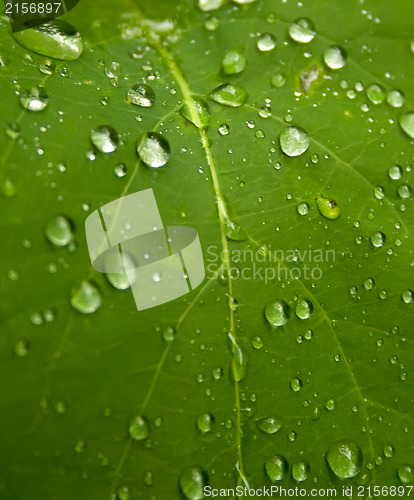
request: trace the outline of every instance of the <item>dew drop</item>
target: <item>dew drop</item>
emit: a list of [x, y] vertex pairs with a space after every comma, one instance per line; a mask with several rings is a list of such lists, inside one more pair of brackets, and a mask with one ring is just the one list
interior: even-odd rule
[[410, 198], [412, 194], [412, 190], [410, 186], [405, 184], [400, 186], [399, 186], [397, 190], [398, 194], [402, 199], [406, 199]]
[[258, 336], [253, 336], [250, 341], [253, 348], [257, 350], [258, 350], [262, 349], [264, 344], [262, 338]]
[[284, 300], [279, 299], [275, 301], [268, 304], [265, 309], [265, 316], [267, 320], [272, 327], [279, 327], [285, 325], [288, 321], [290, 317], [290, 309], [288, 305]]
[[266, 473], [272, 482], [280, 481], [284, 479], [288, 471], [288, 462], [283, 456], [279, 455], [275, 455], [265, 461], [265, 469]]
[[118, 163], [114, 168], [114, 175], [118, 178], [122, 178], [126, 176], [127, 172], [127, 165], [126, 167], [125, 163]]
[[330, 199], [323, 196], [323, 195], [319, 194], [315, 199], [317, 207], [321, 215], [330, 220], [334, 220], [338, 219], [341, 214], [341, 209], [335, 200]]
[[116, 490], [116, 495], [118, 500], [129, 500], [130, 498], [130, 494], [128, 486], [124, 485], [120, 485]]
[[310, 318], [310, 317], [313, 313], [313, 305], [311, 301], [305, 298], [302, 298], [297, 301], [295, 309], [295, 312], [298, 317], [299, 318], [305, 320]]
[[413, 302], [414, 297], [414, 293], [412, 290], [408, 289], [402, 293], [402, 299], [404, 303], [409, 304]]
[[214, 418], [210, 413], [203, 413], [198, 416], [196, 420], [196, 424], [199, 431], [203, 434], [207, 433], [211, 431]]
[[242, 51], [238, 49], [230, 49], [225, 55], [222, 62], [222, 66], [224, 74], [229, 75], [241, 73], [245, 69], [246, 65], [246, 58]]
[[97, 287], [89, 281], [83, 280], [78, 288], [73, 291], [72, 296], [70, 302], [72, 307], [79, 312], [83, 314], [90, 314], [95, 312], [101, 306], [102, 302], [102, 298], [100, 293]]
[[204, 498], [204, 488], [207, 482], [207, 476], [204, 470], [197, 466], [193, 466], [185, 469], [182, 473], [180, 477], [179, 482], [180, 488], [187, 500], [200, 500]]
[[292, 378], [290, 381], [290, 385], [292, 390], [295, 392], [301, 391], [302, 383], [301, 379], [297, 378]]
[[257, 426], [263, 433], [271, 435], [277, 433], [280, 429], [282, 427], [282, 423], [280, 419], [277, 417], [272, 416], [270, 417], [266, 417], [262, 418], [257, 421]]
[[155, 99], [155, 93], [153, 89], [149, 85], [143, 84], [137, 84], [132, 87], [128, 90], [127, 97], [128, 102], [138, 106], [145, 107], [150, 107], [154, 105]]
[[14, 354], [18, 357], [23, 357], [27, 356], [29, 345], [27, 340], [23, 339], [21, 339], [14, 344], [13, 349]]
[[117, 149], [119, 141], [119, 136], [115, 129], [109, 126], [100, 126], [91, 130], [90, 137], [91, 142], [100, 152], [105, 153], [112, 153]]
[[248, 360], [247, 355], [237, 341], [232, 334], [229, 334], [229, 338], [231, 342], [232, 346], [233, 358], [231, 366], [231, 376], [233, 381], [239, 382], [245, 378], [247, 374], [248, 366]]
[[39, 64], [39, 71], [44, 74], [47, 75], [49, 75], [53, 74], [56, 68], [56, 65], [54, 61], [50, 59], [47, 59], [45, 60]]
[[383, 246], [386, 240], [386, 238], [385, 234], [379, 231], [373, 234], [370, 239], [371, 242], [374, 247], [379, 248]]
[[332, 444], [327, 453], [326, 458], [329, 466], [336, 476], [342, 479], [346, 479], [354, 477], [359, 473], [363, 462], [363, 455], [359, 446], [353, 441], [349, 439], [342, 439]]
[[302, 482], [306, 480], [308, 478], [309, 474], [310, 468], [308, 463], [304, 461], [298, 461], [292, 465], [292, 478], [297, 482]]
[[140, 415], [134, 415], [130, 420], [128, 426], [128, 432], [131, 438], [138, 441], [143, 440], [147, 438], [149, 434], [149, 425], [147, 420], [144, 416]]
[[289, 34], [291, 39], [299, 43], [309, 43], [313, 39], [315, 35], [314, 26], [312, 22], [308, 19], [304, 18], [300, 18], [290, 25], [289, 30]]
[[406, 113], [400, 117], [400, 123], [401, 127], [406, 134], [412, 138], [414, 138], [414, 112], [411, 111]]
[[335, 70], [343, 68], [345, 65], [347, 56], [345, 50], [338, 46], [332, 46], [325, 50], [324, 55], [324, 61], [327, 66], [331, 69]]
[[280, 88], [284, 86], [287, 82], [288, 76], [284, 73], [275, 73], [271, 78], [271, 85], [275, 88]]
[[401, 91], [397, 90], [392, 90], [388, 92], [387, 97], [387, 103], [391, 106], [395, 108], [398, 108], [403, 106], [405, 102], [405, 98], [403, 93]]
[[389, 177], [393, 180], [397, 180], [401, 178], [402, 174], [402, 169], [398, 165], [394, 165], [389, 168], [388, 173]]
[[47, 105], [49, 100], [48, 95], [45, 90], [41, 85], [36, 87], [32, 87], [25, 90], [21, 91], [19, 99], [20, 103], [23, 108], [33, 112], [37, 112], [41, 111], [45, 109]]
[[198, 0], [198, 6], [202, 11], [207, 12], [219, 9], [224, 3], [225, 0]]
[[405, 484], [414, 482], [414, 469], [412, 465], [411, 464], [407, 464], [400, 467], [399, 466], [398, 473], [398, 477], [401, 481], [401, 482]]
[[385, 99], [385, 92], [383, 88], [379, 85], [375, 84], [373, 84], [368, 87], [366, 92], [368, 98], [373, 104], [377, 105], [382, 103]]
[[81, 55], [83, 50], [83, 42], [81, 36], [73, 26], [64, 21], [58, 19], [46, 22], [36, 27], [23, 30], [13, 34], [14, 37], [22, 46], [39, 54], [56, 59], [71, 61], [78, 59]]
[[385, 445], [383, 452], [385, 457], [388, 458], [392, 458], [394, 454], [395, 451], [393, 446], [389, 445], [387, 445], [386, 447]]
[[309, 213], [310, 207], [308, 203], [306, 202], [301, 202], [301, 203], [297, 205], [297, 212], [301, 215], [306, 215]]
[[291, 157], [298, 156], [304, 153], [308, 149], [310, 142], [309, 136], [306, 131], [300, 128], [292, 126], [288, 126], [281, 130], [279, 141], [282, 151], [287, 155]]
[[72, 223], [65, 217], [61, 215], [54, 218], [48, 222], [45, 228], [45, 235], [48, 240], [54, 245], [58, 247], [63, 247], [69, 245], [73, 240]]
[[223, 84], [219, 86], [210, 93], [210, 98], [214, 101], [222, 105], [233, 107], [239, 107], [243, 105], [246, 101], [248, 96], [246, 90], [242, 86], [238, 84], [229, 83], [227, 84]]
[[273, 50], [276, 46], [276, 41], [275, 37], [271, 34], [270, 33], [266, 33], [262, 35], [261, 36], [257, 42], [257, 48], [262, 52], [267, 52]]
[[148, 166], [152, 168], [159, 168], [166, 165], [170, 156], [170, 146], [168, 142], [161, 134], [154, 132], [148, 132], [137, 142], [137, 153], [141, 160]]

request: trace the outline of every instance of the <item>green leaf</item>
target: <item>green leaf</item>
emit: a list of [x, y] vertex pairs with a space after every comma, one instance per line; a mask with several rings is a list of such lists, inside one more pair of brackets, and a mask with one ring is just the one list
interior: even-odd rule
[[[83, 54], [75, 61], [52, 60], [55, 55], [16, 41], [4, 17], [0, 27], [0, 136], [2, 240], [1, 251], [1, 364], [2, 368], [0, 490], [6, 499], [197, 499], [206, 494], [205, 484], [215, 488], [264, 487], [336, 488], [340, 497], [343, 486], [403, 486], [413, 485], [413, 255], [413, 53], [411, 7], [409, 0], [328, 2], [220, 1], [104, 2], [81, 3], [64, 17], [82, 36]], [[116, 198], [152, 188], [165, 226], [192, 226], [198, 232], [205, 259], [206, 279], [197, 289], [167, 304], [138, 312], [124, 274], [107, 276], [92, 270], [84, 230], [87, 215]], [[243, 70], [227, 76], [222, 63], [235, 47], [246, 60]]]

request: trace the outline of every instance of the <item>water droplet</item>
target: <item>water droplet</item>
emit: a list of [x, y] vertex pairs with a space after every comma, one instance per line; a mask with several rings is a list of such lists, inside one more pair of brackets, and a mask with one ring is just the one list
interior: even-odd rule
[[14, 344], [13, 349], [14, 354], [19, 357], [24, 357], [27, 355], [29, 346], [28, 341], [24, 339], [21, 339]]
[[395, 451], [393, 446], [389, 445], [387, 445], [386, 447], [385, 445], [383, 452], [385, 457], [388, 458], [392, 458], [394, 454]]
[[79, 312], [83, 314], [90, 314], [95, 312], [101, 306], [102, 302], [102, 298], [100, 293], [97, 287], [89, 281], [83, 280], [78, 288], [73, 291], [72, 296], [70, 302], [73, 308]]
[[265, 309], [265, 316], [268, 321], [272, 327], [277, 327], [285, 325], [288, 321], [290, 317], [290, 309], [288, 305], [285, 301], [279, 299], [275, 301], [268, 304]]
[[288, 77], [285, 73], [275, 73], [271, 78], [271, 85], [275, 88], [280, 88], [284, 86], [286, 84]]
[[367, 96], [372, 103], [377, 105], [382, 103], [385, 99], [385, 93], [384, 89], [380, 86], [376, 84], [371, 84], [367, 89]]
[[406, 484], [408, 483], [412, 483], [414, 480], [414, 469], [412, 465], [408, 464], [399, 467], [398, 472], [398, 476], [402, 483]]
[[328, 219], [333, 220], [338, 219], [341, 214], [341, 210], [340, 206], [335, 202], [337, 201], [324, 197], [323, 195], [319, 194], [315, 199], [317, 207], [321, 215]]
[[229, 134], [230, 128], [228, 124], [221, 124], [218, 129], [218, 132], [221, 134], [219, 135], [225, 136]]
[[310, 468], [308, 463], [304, 461], [298, 461], [292, 465], [292, 476], [294, 480], [298, 482], [302, 482], [306, 480], [309, 476]]
[[41, 85], [36, 87], [32, 87], [25, 90], [21, 91], [19, 100], [21, 105], [23, 108], [33, 112], [37, 112], [41, 111], [45, 109], [47, 105], [49, 100], [48, 95], [45, 90]]
[[312, 82], [318, 79], [319, 73], [319, 69], [317, 65], [313, 65], [310, 69], [305, 71], [301, 72], [299, 76], [301, 84], [301, 88], [304, 93], [306, 94], [309, 92], [310, 86]]
[[229, 338], [231, 342], [232, 346], [233, 358], [231, 366], [231, 376], [233, 381], [239, 382], [245, 378], [247, 374], [248, 364], [248, 360], [247, 355], [235, 339], [232, 334], [229, 334]]
[[385, 194], [384, 188], [381, 186], [376, 186], [374, 189], [374, 194], [375, 198], [379, 200], [384, 198]]
[[137, 84], [132, 87], [128, 90], [127, 97], [128, 102], [143, 107], [150, 107], [154, 105], [155, 99], [155, 93], [153, 89], [149, 86], [145, 84]]
[[364, 288], [367, 290], [371, 290], [375, 289], [375, 280], [372, 278], [366, 278], [368, 279], [364, 280]]
[[397, 180], [401, 178], [402, 174], [402, 169], [398, 165], [394, 165], [389, 168], [388, 173], [389, 177], [393, 180]]
[[336, 401], [334, 399], [330, 399], [325, 402], [325, 407], [328, 411], [332, 411], [334, 410], [336, 405]]
[[242, 241], [246, 240], [246, 234], [244, 230], [242, 229], [240, 225], [232, 221], [228, 218], [225, 218], [224, 223], [225, 227], [226, 237], [228, 240], [235, 241]]
[[414, 293], [412, 290], [408, 289], [402, 293], [402, 299], [404, 303], [409, 304], [413, 302], [414, 297]]
[[246, 91], [241, 85], [237, 84], [227, 83], [229, 84], [223, 84], [219, 86], [214, 90], [210, 94], [210, 98], [214, 101], [222, 105], [233, 107], [238, 107], [243, 105], [246, 101], [248, 96]]
[[128, 426], [128, 432], [131, 438], [138, 441], [143, 440], [147, 438], [149, 434], [149, 425], [147, 420], [144, 416], [140, 415], [134, 415], [130, 420]]
[[276, 46], [276, 41], [275, 37], [271, 34], [270, 33], [266, 33], [262, 35], [261, 36], [257, 42], [257, 48], [262, 52], [267, 52], [273, 50]]
[[278, 417], [272, 417], [274, 416], [270, 417], [266, 417], [262, 418], [257, 421], [257, 427], [263, 432], [270, 435], [278, 432], [282, 426], [282, 422], [281, 421]]
[[6, 54], [2, 53], [0, 53], [0, 68], [5, 67], [9, 65], [11, 61], [10, 57]]
[[224, 57], [222, 62], [222, 66], [224, 74], [229, 75], [241, 73], [245, 69], [246, 65], [246, 58], [242, 51], [238, 49], [232, 49], [227, 52]]
[[45, 75], [49, 75], [53, 74], [56, 68], [56, 65], [54, 61], [50, 59], [46, 59], [39, 64], [39, 71]]
[[325, 63], [329, 68], [335, 70], [340, 69], [345, 66], [347, 56], [345, 50], [338, 46], [332, 46], [325, 50], [324, 55], [324, 59]]
[[114, 168], [114, 173], [116, 177], [121, 178], [125, 177], [127, 173], [127, 166], [123, 163], [118, 163]]
[[181, 115], [196, 126], [197, 128], [201, 128], [205, 127], [209, 125], [211, 116], [209, 107], [206, 101], [196, 96], [192, 96], [191, 110], [187, 102], [180, 110]]
[[207, 12], [219, 9], [224, 3], [225, 0], [198, 0], [198, 6], [202, 11]]
[[262, 338], [258, 336], [253, 336], [251, 339], [251, 344], [254, 349], [258, 350], [262, 349], [264, 344]]
[[131, 256], [127, 253], [123, 251], [122, 258], [117, 249], [116, 251], [107, 253], [105, 257], [105, 266], [109, 269], [118, 269], [119, 272], [106, 273], [106, 277], [109, 283], [115, 288], [119, 290], [124, 290], [129, 288], [135, 282], [136, 278], [135, 263]]
[[404, 95], [401, 91], [397, 90], [392, 90], [388, 92], [387, 97], [387, 103], [391, 106], [395, 108], [398, 108], [404, 105], [405, 101], [405, 99]]
[[412, 194], [412, 190], [410, 186], [406, 185], [402, 185], [398, 187], [397, 191], [399, 195], [402, 199], [406, 199], [410, 198]]
[[23, 46], [39, 54], [56, 59], [72, 61], [77, 59], [81, 56], [83, 49], [83, 44], [81, 36], [73, 26], [66, 22], [61, 20], [52, 20], [44, 23], [36, 27], [17, 32], [13, 34], [16, 40]]
[[120, 500], [129, 500], [130, 498], [129, 488], [127, 486], [123, 485], [121, 486], [119, 486], [116, 490], [117, 499]]
[[241, 5], [245, 5], [253, 3], [257, 1], [258, 0], [233, 0], [234, 3]]
[[276, 455], [267, 459], [265, 462], [265, 469], [266, 473], [272, 482], [280, 481], [285, 478], [288, 470], [288, 462], [282, 455]]
[[401, 127], [406, 134], [412, 138], [414, 138], [414, 112], [411, 111], [406, 113], [400, 117], [400, 123]]
[[118, 79], [118, 78], [121, 74], [122, 70], [121, 66], [118, 62], [112, 61], [112, 62], [105, 66], [105, 75], [112, 79]]
[[7, 198], [11, 198], [15, 196], [16, 194], [16, 187], [13, 181], [8, 177], [6, 177], [1, 181], [0, 186], [2, 194]]
[[148, 132], [137, 142], [137, 149], [138, 155], [146, 165], [152, 168], [159, 168], [166, 165], [170, 156], [170, 146], [168, 142], [161, 134], [154, 132]]
[[204, 470], [197, 466], [193, 466], [185, 469], [182, 473], [180, 477], [179, 482], [180, 488], [187, 500], [200, 500], [204, 498], [204, 488], [207, 482], [207, 476]]
[[210, 413], [203, 413], [198, 416], [196, 420], [196, 424], [199, 431], [203, 434], [207, 433], [211, 431], [214, 418]]
[[289, 30], [289, 34], [292, 40], [301, 43], [308, 43], [313, 39], [315, 35], [314, 26], [312, 22], [308, 19], [304, 18], [300, 18], [290, 25]]
[[90, 137], [91, 142], [100, 152], [105, 153], [112, 153], [117, 149], [119, 141], [119, 136], [115, 129], [109, 126], [100, 126], [91, 130]]
[[313, 305], [311, 301], [305, 298], [302, 298], [297, 301], [296, 305], [295, 310], [296, 315], [301, 319], [305, 320], [310, 318], [310, 317], [313, 313]]
[[283, 128], [280, 134], [280, 145], [283, 152], [287, 155], [292, 157], [301, 155], [308, 149], [310, 142], [309, 137], [305, 130], [297, 127], [291, 126]]
[[301, 379], [297, 378], [292, 378], [290, 381], [290, 385], [292, 390], [295, 392], [301, 391], [302, 383]]
[[61, 414], [67, 413], [66, 412], [66, 408], [67, 410], [66, 403], [63, 401], [57, 401], [54, 406], [56, 413]]
[[383, 246], [386, 240], [386, 238], [385, 234], [379, 231], [373, 234], [370, 239], [371, 242], [374, 247], [379, 248]]
[[326, 458], [329, 466], [336, 476], [342, 479], [352, 478], [358, 474], [361, 468], [363, 461], [363, 456], [360, 447], [353, 441], [349, 439], [342, 439], [332, 444], [327, 453]]
[[209, 31], [213, 31], [217, 30], [220, 25], [220, 21], [218, 18], [214, 17], [211, 18], [206, 20], [204, 24], [205, 28]]
[[66, 246], [70, 244], [73, 240], [72, 225], [70, 221], [65, 217], [61, 215], [54, 218], [48, 222], [45, 228], [45, 235], [48, 240], [54, 245], [60, 247]]
[[297, 205], [297, 212], [301, 215], [306, 215], [309, 213], [310, 207], [308, 203], [306, 202], [301, 202], [301, 203]]
[[19, 125], [15, 122], [12, 122], [8, 124], [5, 131], [7, 137], [13, 140], [18, 139], [16, 138], [20, 137], [20, 129]]

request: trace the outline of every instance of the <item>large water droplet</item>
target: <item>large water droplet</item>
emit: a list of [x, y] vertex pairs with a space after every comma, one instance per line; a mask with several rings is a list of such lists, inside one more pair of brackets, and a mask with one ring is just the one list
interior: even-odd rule
[[257, 422], [257, 426], [260, 430], [266, 434], [270, 434], [268, 435], [274, 434], [279, 431], [282, 426], [282, 424], [281, 420], [277, 417], [266, 417], [259, 419]]
[[73, 241], [73, 235], [71, 222], [67, 218], [63, 216], [57, 216], [47, 223], [45, 230], [45, 235], [50, 242], [54, 245], [60, 247], [66, 246]]
[[310, 142], [309, 137], [305, 130], [293, 126], [289, 126], [282, 129], [279, 140], [282, 151], [287, 155], [292, 157], [301, 155], [308, 149]]
[[293, 40], [300, 43], [308, 43], [313, 39], [315, 35], [314, 26], [312, 22], [308, 19], [304, 18], [300, 18], [290, 25], [289, 30], [289, 34], [292, 39]]
[[298, 482], [302, 482], [306, 480], [308, 478], [309, 474], [310, 468], [308, 463], [304, 461], [298, 461], [292, 465], [292, 476], [294, 480]]
[[224, 57], [222, 64], [223, 72], [228, 75], [236, 74], [240, 73], [245, 69], [246, 65], [246, 58], [242, 51], [238, 49], [232, 49], [227, 52]]
[[330, 199], [323, 196], [323, 195], [319, 194], [315, 199], [317, 207], [322, 216], [328, 219], [333, 220], [338, 219], [341, 214], [341, 209], [335, 200]]
[[83, 43], [80, 35], [74, 27], [65, 21], [59, 20], [54, 20], [42, 24], [36, 27], [20, 31], [13, 34], [16, 40], [23, 46], [39, 54], [61, 60], [75, 60], [79, 58], [83, 50]]
[[214, 101], [222, 105], [233, 107], [238, 107], [243, 105], [246, 101], [248, 96], [246, 90], [242, 86], [238, 84], [229, 83], [227, 84], [223, 84], [213, 90], [210, 94], [210, 98]]
[[332, 46], [325, 50], [324, 55], [324, 59], [325, 63], [329, 68], [335, 70], [340, 69], [345, 66], [347, 56], [345, 50], [338, 46]]
[[37, 87], [32, 87], [25, 90], [21, 91], [19, 99], [20, 103], [23, 108], [33, 112], [37, 112], [41, 111], [45, 109], [47, 105], [49, 100], [48, 95], [45, 90], [41, 85]]
[[272, 482], [280, 481], [285, 478], [288, 470], [288, 463], [284, 457], [280, 455], [276, 455], [270, 458], [265, 461], [265, 469], [266, 473]]
[[397, 90], [392, 90], [388, 92], [387, 97], [387, 103], [391, 106], [395, 108], [398, 108], [404, 105], [405, 99], [404, 95], [401, 91]]
[[103, 153], [112, 153], [117, 149], [119, 141], [119, 137], [116, 131], [112, 127], [108, 126], [100, 126], [91, 130], [90, 137], [91, 142], [97, 149]]
[[394, 165], [389, 168], [388, 173], [389, 177], [393, 180], [397, 180], [401, 178], [402, 174], [402, 170], [400, 166], [396, 165]]
[[146, 165], [152, 168], [160, 168], [167, 164], [170, 156], [170, 146], [168, 142], [161, 134], [154, 132], [146, 132], [137, 144], [137, 149], [138, 155]]
[[265, 309], [265, 316], [271, 326], [275, 327], [279, 327], [285, 325], [288, 321], [290, 317], [290, 309], [287, 303], [283, 300], [279, 299], [275, 301], [268, 304]]
[[155, 93], [153, 89], [149, 85], [143, 84], [137, 84], [130, 88], [127, 94], [127, 100], [131, 103], [143, 107], [150, 107], [154, 104], [155, 100]]
[[271, 34], [269, 33], [265, 33], [258, 39], [257, 44], [258, 49], [262, 52], [267, 52], [273, 50], [276, 46], [276, 41], [275, 37]]
[[370, 239], [373, 246], [377, 248], [379, 248], [383, 246], [386, 240], [386, 238], [385, 234], [379, 231], [373, 234]]
[[131, 438], [138, 441], [143, 440], [147, 438], [149, 434], [149, 425], [147, 420], [144, 416], [140, 415], [134, 415], [130, 420], [128, 426], [128, 432]]
[[225, 0], [198, 0], [198, 6], [202, 11], [207, 12], [219, 9], [224, 3]]
[[400, 467], [399, 466], [398, 472], [398, 476], [402, 483], [406, 484], [408, 483], [412, 483], [414, 480], [414, 469], [412, 465], [411, 464], [407, 464]]
[[102, 302], [102, 298], [100, 293], [97, 287], [89, 281], [83, 280], [80, 285], [77, 289], [73, 291], [72, 296], [70, 302], [73, 308], [79, 312], [83, 314], [89, 314], [93, 313], [101, 306]]
[[349, 439], [343, 439], [332, 444], [327, 453], [326, 458], [329, 466], [336, 476], [342, 479], [352, 478], [358, 474], [361, 468], [363, 461], [363, 455], [359, 446], [353, 441]]
[[404, 114], [404, 115], [400, 117], [400, 125], [404, 132], [412, 138], [414, 138], [414, 112], [411, 111]]
[[367, 89], [367, 96], [372, 103], [377, 105], [382, 103], [385, 99], [385, 92], [383, 88], [379, 85], [375, 84], [371, 84]]
[[311, 301], [305, 298], [299, 298], [296, 304], [295, 311], [295, 312], [298, 317], [305, 320], [310, 318], [310, 317], [313, 313], [313, 305]]
[[180, 488], [187, 500], [200, 500], [204, 498], [204, 487], [207, 481], [207, 476], [204, 470], [196, 466], [192, 466], [184, 470], [181, 475], [179, 481]]

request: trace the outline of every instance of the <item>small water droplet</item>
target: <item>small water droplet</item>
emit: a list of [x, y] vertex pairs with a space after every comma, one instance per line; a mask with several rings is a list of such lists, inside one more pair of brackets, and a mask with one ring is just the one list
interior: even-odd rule
[[301, 379], [297, 378], [292, 378], [290, 381], [290, 385], [292, 390], [295, 392], [301, 391], [302, 383]]
[[301, 203], [297, 205], [297, 212], [301, 215], [306, 215], [309, 213], [310, 207], [308, 203], [306, 202], [301, 202]]
[[114, 175], [119, 178], [122, 178], [126, 176], [127, 172], [127, 165], [126, 167], [125, 163], [118, 163], [114, 168]]
[[401, 127], [406, 134], [412, 138], [414, 138], [414, 112], [412, 111], [406, 113], [400, 117], [400, 123]]
[[207, 433], [211, 431], [214, 418], [210, 413], [203, 413], [198, 416], [196, 420], [196, 424], [199, 431], [203, 434]]
[[143, 107], [150, 107], [154, 105], [155, 99], [155, 93], [153, 89], [149, 86], [145, 84], [137, 84], [132, 87], [128, 90], [127, 97], [128, 102]]
[[292, 465], [292, 478], [297, 482], [302, 482], [306, 480], [308, 478], [310, 470], [310, 467], [308, 463], [302, 460], [297, 462]]
[[46, 59], [39, 64], [39, 71], [45, 75], [49, 75], [53, 74], [56, 68], [56, 65], [54, 61], [50, 59]]
[[363, 455], [361, 450], [357, 443], [349, 439], [342, 439], [332, 444], [327, 453], [326, 458], [329, 466], [336, 476], [342, 479], [352, 478], [358, 474], [361, 468], [363, 461]]
[[387, 97], [387, 103], [391, 106], [395, 108], [398, 108], [403, 106], [405, 102], [405, 98], [403, 93], [401, 91], [397, 90], [392, 90], [388, 92]]
[[91, 142], [100, 152], [105, 153], [112, 153], [117, 149], [119, 141], [119, 136], [115, 129], [109, 126], [100, 126], [91, 130], [90, 137]]
[[338, 46], [332, 46], [325, 50], [324, 55], [324, 60], [326, 65], [331, 69], [335, 70], [343, 68], [345, 65], [347, 56], [345, 50]]
[[224, 123], [219, 126], [218, 131], [221, 134], [219, 135], [225, 136], [229, 134], [230, 129], [229, 125]]
[[49, 100], [48, 95], [45, 90], [41, 85], [36, 87], [32, 87], [25, 90], [21, 91], [19, 100], [21, 105], [23, 108], [33, 112], [37, 112], [41, 111], [45, 109], [47, 105]]
[[130, 420], [128, 426], [128, 432], [131, 438], [138, 441], [143, 440], [147, 438], [149, 434], [149, 425], [147, 420], [144, 416], [140, 415], [134, 415]]
[[282, 129], [279, 140], [282, 151], [287, 155], [291, 157], [298, 156], [304, 153], [308, 149], [310, 142], [309, 136], [306, 131], [300, 128], [291, 126]]
[[274, 74], [271, 78], [271, 85], [275, 88], [280, 88], [284, 86], [287, 83], [288, 77], [285, 73], [280, 73], [282, 72]]
[[198, 6], [202, 11], [207, 12], [219, 9], [224, 3], [224, 0], [198, 0]]
[[170, 156], [170, 146], [168, 142], [161, 134], [154, 132], [148, 132], [137, 142], [137, 149], [138, 155], [146, 165], [152, 168], [159, 168], [166, 165]]
[[310, 318], [310, 317], [313, 313], [313, 305], [311, 301], [305, 298], [299, 298], [296, 304], [295, 311], [295, 312], [298, 317], [299, 318], [305, 320]]
[[393, 180], [397, 180], [401, 178], [402, 174], [402, 170], [400, 166], [396, 165], [394, 165], [389, 168], [388, 173], [389, 177]]
[[371, 242], [374, 247], [379, 248], [383, 246], [386, 240], [386, 238], [385, 234], [379, 231], [373, 234], [370, 239]]
[[412, 483], [414, 480], [414, 469], [412, 465], [411, 464], [407, 464], [400, 467], [399, 466], [398, 472], [398, 476], [402, 483], [406, 484], [408, 483]]
[[116, 490], [117, 499], [120, 500], [128, 500], [130, 499], [130, 495], [128, 486], [124, 485], [120, 485]]
[[229, 338], [231, 342], [233, 357], [230, 374], [231, 373], [232, 381], [239, 382], [245, 378], [247, 374], [248, 366], [248, 360], [247, 355], [232, 334], [229, 334]]
[[258, 350], [262, 349], [264, 344], [262, 338], [258, 336], [253, 336], [250, 341], [253, 348], [257, 350]]
[[407, 199], [410, 198], [412, 194], [412, 190], [410, 186], [408, 185], [402, 185], [397, 188], [398, 195], [403, 199]]
[[336, 403], [334, 399], [328, 399], [325, 404], [325, 408], [329, 411], [333, 411], [335, 409]]
[[288, 321], [290, 317], [290, 309], [288, 304], [283, 300], [279, 299], [275, 301], [268, 304], [265, 309], [265, 316], [267, 320], [272, 327], [277, 327], [285, 325]]
[[257, 48], [262, 52], [267, 52], [273, 50], [276, 46], [276, 40], [274, 36], [270, 33], [266, 33], [262, 35], [261, 35], [257, 42]]
[[379, 85], [375, 84], [373, 84], [368, 87], [366, 92], [368, 98], [372, 103], [377, 105], [382, 103], [385, 99], [385, 92], [383, 88]]
[[386, 447], [385, 445], [383, 452], [385, 457], [388, 458], [392, 458], [394, 454], [395, 451], [393, 446], [389, 445], [387, 445]]
[[19, 357], [23, 357], [27, 356], [29, 345], [27, 340], [23, 339], [21, 339], [14, 344], [13, 349], [14, 354]]
[[83, 314], [90, 314], [95, 312], [101, 306], [102, 302], [102, 298], [100, 293], [97, 287], [89, 281], [83, 280], [78, 288], [73, 291], [72, 296], [70, 301], [73, 308], [79, 312]]
[[238, 107], [243, 105], [246, 101], [248, 96], [246, 90], [239, 84], [227, 83], [229, 84], [223, 84], [219, 86], [210, 93], [210, 98], [214, 101], [222, 105], [233, 107]]
[[404, 303], [409, 304], [413, 302], [414, 297], [414, 293], [412, 290], [408, 289], [402, 293], [402, 299]]
[[61, 215], [54, 218], [48, 222], [45, 228], [45, 235], [48, 240], [54, 245], [60, 247], [66, 246], [73, 242], [73, 238], [72, 225], [70, 220]]
[[227, 75], [237, 74], [241, 73], [246, 67], [246, 58], [242, 51], [238, 49], [232, 49], [225, 53], [222, 63], [223, 73]]
[[272, 416], [270, 417], [266, 417], [262, 418], [257, 421], [257, 427], [263, 432], [270, 435], [274, 434], [278, 432], [282, 426], [282, 421], [277, 417]]

